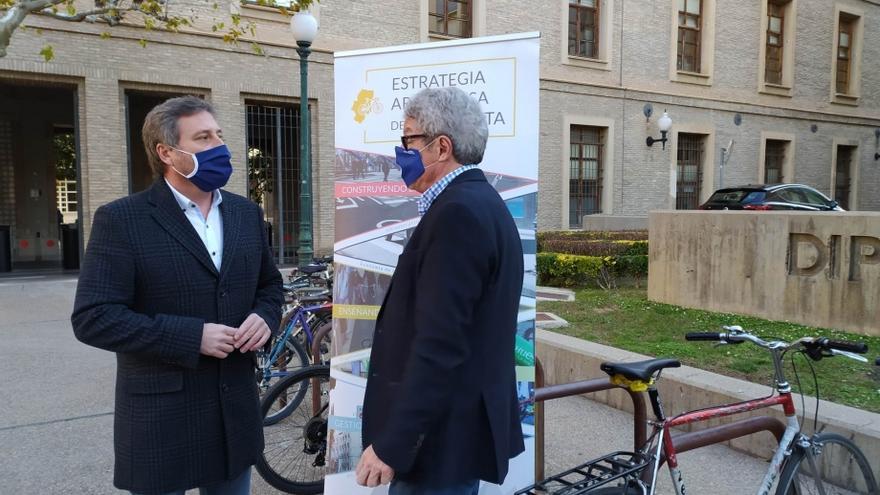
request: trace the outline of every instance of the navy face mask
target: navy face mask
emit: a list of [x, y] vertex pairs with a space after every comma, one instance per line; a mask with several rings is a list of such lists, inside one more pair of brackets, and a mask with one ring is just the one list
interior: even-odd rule
[[232, 173], [231, 157], [231, 153], [225, 144], [220, 145], [194, 154], [175, 148], [171, 149], [193, 156], [194, 168], [190, 174], [186, 175], [183, 174], [175, 168], [173, 169], [178, 173], [189, 180], [199, 188], [205, 192], [211, 192], [225, 186]]
[[[427, 167], [431, 167], [434, 163], [427, 166], [423, 164], [419, 149], [411, 149], [407, 150], [400, 146], [395, 146], [396, 164], [401, 168], [401, 175], [407, 187], [411, 187], [424, 173]], [[431, 142], [421, 149], [424, 149], [432, 144], [433, 140]]]

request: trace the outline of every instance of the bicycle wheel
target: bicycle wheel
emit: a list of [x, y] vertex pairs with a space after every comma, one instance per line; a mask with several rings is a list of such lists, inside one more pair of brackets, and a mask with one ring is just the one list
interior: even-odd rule
[[[258, 383], [261, 396], [273, 385], [277, 382], [279, 377], [284, 376], [303, 367], [310, 365], [309, 354], [305, 348], [303, 343], [296, 338], [290, 335], [285, 341], [276, 359], [266, 368], [266, 360], [271, 352], [267, 352], [262, 350], [258, 352], [258, 364], [256, 372], [256, 378]], [[273, 351], [278, 346], [278, 342], [274, 342], [270, 347]]]
[[832, 433], [821, 433], [813, 436], [809, 447], [796, 447], [783, 468], [776, 495], [804, 495], [863, 494], [876, 495], [880, 494], [870, 466], [864, 455], [855, 444], [843, 436]]
[[284, 343], [284, 348], [277, 359], [272, 365], [273, 370], [282, 372], [287, 371], [294, 371], [309, 365], [309, 359], [307, 351], [299, 340], [288, 336]]
[[[284, 377], [298, 370], [310, 365], [308, 354], [301, 343], [291, 335], [284, 343], [284, 349], [268, 371], [268, 377], [261, 368], [257, 370], [258, 385], [261, 395], [265, 395], [270, 389]], [[287, 416], [298, 406], [306, 391], [302, 391], [302, 393], [279, 399], [277, 409], [264, 416], [264, 426], [273, 424]]]
[[264, 424], [265, 445], [263, 454], [258, 460], [256, 466], [259, 473], [270, 485], [285, 492], [308, 495], [322, 493], [326, 465], [326, 444], [329, 403], [330, 371], [328, 366], [312, 366], [298, 371], [282, 379], [270, 389], [261, 402], [261, 410], [264, 417], [288, 406], [288, 402], [278, 403], [301, 394], [303, 398], [287, 416], [271, 425]]

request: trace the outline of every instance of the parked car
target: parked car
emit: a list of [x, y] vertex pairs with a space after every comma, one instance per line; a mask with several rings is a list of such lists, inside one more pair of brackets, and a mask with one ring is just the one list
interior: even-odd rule
[[763, 185], [750, 185], [719, 189], [699, 208], [706, 210], [755, 210], [759, 211], [772, 210], [819, 211], [844, 211], [835, 200], [830, 199], [820, 192], [813, 188], [802, 184], [767, 184]]

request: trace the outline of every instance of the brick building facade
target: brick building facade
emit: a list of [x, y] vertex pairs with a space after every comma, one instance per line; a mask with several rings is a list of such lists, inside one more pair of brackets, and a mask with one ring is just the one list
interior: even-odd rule
[[[768, 176], [811, 185], [831, 196], [844, 195], [850, 209], [880, 210], [877, 151], [880, 137], [880, 66], [868, 62], [880, 59], [880, 2], [873, 0], [548, 0], [527, 3], [511, 0], [452, 2], [420, 0], [323, 0], [315, 10], [321, 26], [309, 64], [309, 102], [311, 107], [315, 251], [332, 250], [334, 206], [332, 176], [334, 153], [333, 51], [440, 40], [447, 34], [491, 35], [527, 31], [541, 31], [541, 61], [539, 230], [578, 228], [583, 214], [643, 216], [651, 209], [695, 206], [720, 185], [763, 182]], [[172, 6], [197, 15], [194, 29], [174, 34], [123, 26], [65, 22], [34, 16], [14, 34], [7, 56], [0, 59], [0, 178], [15, 185], [0, 184], [0, 224], [12, 224], [14, 259], [20, 263], [58, 260], [46, 241], [61, 237], [56, 217], [51, 136], [73, 131], [77, 139], [76, 207], [85, 239], [96, 207], [148, 185], [138, 125], [148, 107], [166, 97], [189, 92], [212, 100], [238, 167], [228, 188], [243, 194], [256, 194], [245, 163], [264, 165], [275, 171], [270, 183], [281, 185], [286, 201], [273, 185], [261, 189], [276, 242], [295, 247], [298, 209], [296, 186], [299, 88], [298, 60], [285, 15], [265, 7], [190, 0]], [[258, 24], [257, 36], [266, 55], [255, 54], [248, 43], [226, 44], [209, 28], [214, 21], [227, 18], [230, 11]], [[646, 146], [646, 137], [660, 138], [656, 120], [665, 110], [673, 120], [668, 143]], [[47, 44], [54, 46], [55, 60], [45, 63], [38, 52]], [[280, 249], [280, 261], [292, 262], [292, 254]]]

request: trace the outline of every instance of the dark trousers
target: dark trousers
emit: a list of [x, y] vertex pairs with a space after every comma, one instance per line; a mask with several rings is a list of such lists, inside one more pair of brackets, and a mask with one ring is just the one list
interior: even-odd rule
[[479, 490], [480, 480], [475, 480], [443, 487], [426, 487], [416, 483], [394, 480], [392, 480], [389, 490], [389, 495], [477, 495]]
[[[251, 468], [247, 468], [244, 472], [234, 479], [208, 486], [203, 487], [199, 487], [199, 495], [249, 495], [251, 482]], [[163, 495], [185, 495], [186, 490], [177, 490]], [[132, 495], [139, 495], [133, 492]]]

